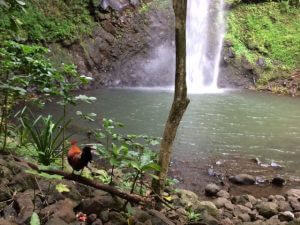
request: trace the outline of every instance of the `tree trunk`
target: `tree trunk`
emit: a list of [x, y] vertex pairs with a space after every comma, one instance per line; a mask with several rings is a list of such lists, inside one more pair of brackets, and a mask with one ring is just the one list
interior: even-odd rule
[[153, 188], [156, 193], [160, 195], [165, 186], [165, 182], [167, 177], [169, 165], [171, 157], [173, 143], [176, 136], [177, 129], [179, 125], [183, 115], [189, 103], [189, 99], [187, 97], [186, 72], [186, 22], [187, 4], [187, 0], [173, 0], [173, 7], [175, 14], [175, 27], [176, 57], [175, 92], [173, 101], [172, 105], [165, 127], [162, 141], [161, 142], [159, 158], [159, 164], [161, 168], [160, 172], [158, 174], [159, 180], [153, 180]]

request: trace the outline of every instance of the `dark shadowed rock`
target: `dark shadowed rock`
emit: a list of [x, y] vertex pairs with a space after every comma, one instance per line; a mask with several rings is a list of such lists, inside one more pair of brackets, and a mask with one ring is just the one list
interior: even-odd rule
[[102, 221], [100, 219], [96, 219], [92, 224], [93, 225], [103, 225]]
[[17, 217], [17, 213], [15, 209], [11, 206], [13, 205], [9, 205], [5, 207], [2, 212], [3, 213], [4, 219], [9, 220], [13, 220]]
[[231, 182], [238, 185], [251, 185], [255, 184], [255, 178], [253, 176], [246, 174], [238, 174], [240, 175], [232, 176], [230, 177], [229, 180]]
[[142, 223], [146, 222], [147, 220], [151, 219], [151, 216], [146, 212], [137, 208], [135, 208], [133, 213], [133, 217], [138, 221]]
[[96, 214], [90, 214], [89, 216], [88, 214], [87, 221], [89, 223], [93, 223], [95, 220], [96, 222], [97, 216]]
[[25, 190], [30, 189], [38, 189], [35, 179], [34, 175], [28, 173], [22, 172], [21, 172], [14, 176], [9, 186], [13, 186], [17, 191], [22, 192]]
[[220, 187], [218, 185], [211, 183], [212, 184], [208, 184], [205, 188], [205, 195], [208, 196], [216, 196], [219, 191], [220, 191]]
[[109, 213], [109, 221], [111, 224], [118, 225], [128, 225], [126, 218], [124, 218], [122, 214], [118, 212], [113, 212], [115, 211]]
[[198, 224], [203, 225], [201, 224], [206, 225], [219, 225], [219, 221], [217, 219], [210, 215], [206, 213], [205, 212], [202, 216], [202, 217]]
[[280, 177], [276, 177], [271, 180], [273, 181], [271, 181], [273, 185], [278, 186], [283, 186], [285, 183], [285, 179], [284, 179]]

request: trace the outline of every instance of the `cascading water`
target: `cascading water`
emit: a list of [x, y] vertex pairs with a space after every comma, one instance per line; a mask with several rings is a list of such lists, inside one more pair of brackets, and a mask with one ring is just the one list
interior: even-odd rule
[[225, 29], [224, 14], [224, 4], [223, 0], [188, 0], [187, 21], [187, 77], [188, 93], [218, 92], [217, 81], [218, 80], [219, 68], [223, 39]]

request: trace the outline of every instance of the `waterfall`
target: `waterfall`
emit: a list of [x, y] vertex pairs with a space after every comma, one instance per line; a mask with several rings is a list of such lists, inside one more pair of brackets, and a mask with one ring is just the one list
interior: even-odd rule
[[187, 77], [188, 93], [218, 92], [217, 82], [219, 71], [219, 66], [221, 54], [224, 33], [225, 29], [224, 14], [224, 0], [188, 0], [187, 19]]

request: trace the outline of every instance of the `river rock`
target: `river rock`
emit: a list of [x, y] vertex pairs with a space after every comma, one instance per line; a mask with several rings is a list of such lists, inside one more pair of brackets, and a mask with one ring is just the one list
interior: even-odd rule
[[65, 221], [57, 217], [53, 217], [55, 218], [51, 218], [50, 221], [49, 219], [45, 225], [68, 225]]
[[297, 197], [300, 198], [300, 189], [292, 189], [288, 190], [285, 194], [287, 196]]
[[3, 225], [18, 225], [15, 223], [11, 222], [7, 220], [5, 220], [1, 218], [0, 219], [0, 224]]
[[222, 197], [228, 199], [230, 198], [230, 194], [226, 191], [224, 190], [220, 190], [217, 194], [218, 197]]
[[194, 192], [187, 190], [182, 189], [178, 189], [176, 193], [179, 198], [173, 200], [175, 205], [181, 206], [187, 209], [193, 207], [199, 203], [198, 196]]
[[242, 195], [240, 196], [236, 196], [232, 197], [232, 203], [236, 204], [245, 205], [249, 202], [253, 205], [255, 205], [257, 203], [257, 199], [254, 196], [250, 195]]
[[278, 218], [280, 221], [292, 221], [295, 217], [293, 213], [289, 211], [287, 211], [279, 213]]
[[218, 198], [214, 201], [214, 203], [217, 208], [221, 208], [226, 207], [227, 209], [226, 204], [228, 205], [232, 205], [233, 206], [229, 208], [232, 209], [234, 208], [234, 205], [229, 200], [225, 198], [220, 197]]
[[266, 218], [270, 218], [278, 213], [278, 205], [272, 202], [263, 202], [259, 203], [256, 207], [256, 208], [260, 215], [264, 216]]
[[250, 222], [251, 220], [250, 216], [248, 215], [250, 214], [244, 213], [240, 214], [238, 216], [239, 220], [240, 219], [244, 222]]
[[214, 205], [215, 204], [209, 201], [201, 201], [201, 203], [200, 201], [194, 210], [197, 213], [203, 213], [207, 212], [210, 215], [214, 217], [217, 217], [219, 214], [218, 208]]
[[292, 208], [289, 202], [285, 201], [278, 201], [277, 204], [278, 204], [278, 208], [279, 212], [292, 211]]
[[222, 219], [220, 222], [220, 225], [233, 225], [233, 222], [228, 218], [224, 218], [226, 219]]
[[213, 183], [208, 184], [205, 188], [205, 195], [208, 196], [216, 196], [219, 191], [220, 191], [220, 187], [217, 185]]
[[271, 183], [276, 186], [283, 186], [285, 183], [285, 179], [284, 179], [280, 177], [276, 177], [272, 179]]
[[201, 219], [198, 224], [209, 225], [219, 225], [219, 221], [214, 217], [208, 214], [209, 213], [204, 213], [203, 215], [202, 213]]
[[235, 184], [240, 185], [253, 185], [255, 182], [255, 178], [253, 176], [246, 174], [240, 174], [238, 175], [229, 177], [229, 181], [230, 181]]

